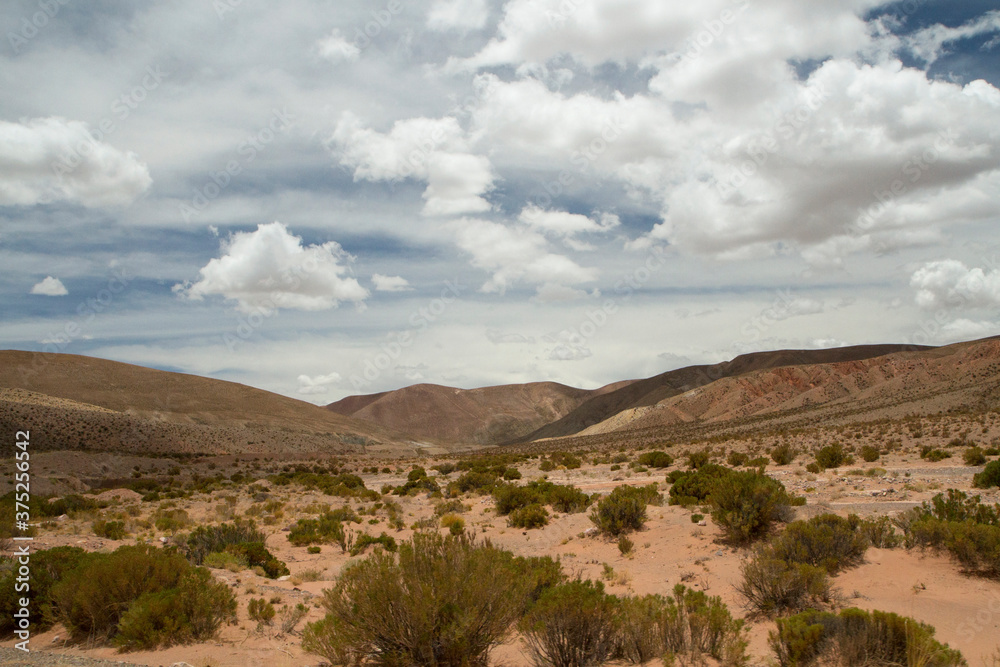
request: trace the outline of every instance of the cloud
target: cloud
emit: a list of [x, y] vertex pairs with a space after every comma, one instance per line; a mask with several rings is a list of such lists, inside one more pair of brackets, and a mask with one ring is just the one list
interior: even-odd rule
[[549, 252], [545, 238], [537, 232], [523, 226], [513, 227], [485, 220], [465, 218], [453, 225], [458, 246], [471, 255], [473, 266], [491, 272], [493, 276], [482, 286], [481, 292], [505, 294], [507, 288], [520, 281], [544, 287], [545, 291], [553, 291], [554, 285], [567, 286], [594, 281], [597, 277], [596, 270], [582, 267], [567, 257]]
[[545, 210], [533, 205], [523, 209], [520, 214], [519, 221], [537, 230], [567, 237], [582, 233], [606, 232], [620, 225], [620, 220], [617, 215], [605, 213], [597, 221], [587, 216], [560, 211]]
[[412, 289], [406, 279], [399, 276], [388, 276], [380, 274], [373, 274], [372, 279], [376, 291], [391, 292], [411, 291]]
[[944, 309], [949, 310], [987, 308], [995, 308], [1000, 306], [1000, 270], [996, 269], [986, 272], [979, 268], [968, 268], [963, 262], [952, 259], [928, 262], [913, 273], [909, 284], [916, 290], [916, 302], [922, 308], [928, 310]]
[[341, 381], [341, 377], [338, 373], [334, 372], [329, 374], [312, 377], [304, 374], [298, 376], [299, 387], [297, 393], [307, 395], [324, 394], [328, 392], [328, 386]]
[[996, 32], [1000, 32], [1000, 10], [994, 10], [984, 14], [976, 19], [957, 27], [950, 27], [940, 24], [936, 24], [920, 30], [906, 37], [903, 41], [903, 45], [915, 56], [929, 65], [938, 60], [945, 52], [945, 46], [961, 40]]
[[347, 40], [338, 29], [334, 29], [328, 36], [317, 42], [317, 49], [321, 57], [336, 63], [339, 62], [352, 62], [357, 61], [360, 55], [360, 50], [357, 45]]
[[105, 207], [129, 204], [149, 188], [152, 182], [148, 169], [133, 153], [123, 152], [93, 137], [86, 123], [45, 116], [16, 123], [0, 121], [0, 205], [15, 205], [28, 206], [63, 200], [76, 202], [88, 207]]
[[223, 256], [212, 260], [200, 270], [201, 278], [192, 285], [175, 285], [175, 292], [198, 301], [209, 295], [219, 295], [238, 302], [238, 308], [246, 313], [260, 307], [314, 311], [334, 308], [342, 301], [352, 301], [360, 305], [370, 294], [354, 278], [346, 277], [348, 270], [342, 263], [351, 259], [336, 242], [330, 242], [320, 245], [303, 246], [301, 238], [291, 234], [281, 222], [258, 225], [257, 231], [236, 233], [222, 245]]
[[535, 338], [530, 336], [526, 336], [516, 333], [504, 333], [500, 330], [491, 328], [486, 330], [486, 336], [489, 341], [495, 345], [508, 344], [531, 344], [535, 343]]
[[34, 295], [57, 296], [63, 296], [68, 294], [68, 291], [62, 282], [57, 278], [48, 275], [47, 277], [32, 287], [29, 293]]
[[454, 117], [434, 119], [421, 117], [397, 121], [388, 133], [380, 133], [364, 126], [355, 115], [345, 112], [339, 121], [330, 142], [330, 148], [341, 164], [353, 170], [355, 180], [394, 181], [412, 178], [426, 182], [424, 215], [444, 216], [486, 212], [492, 207], [482, 196], [492, 189], [495, 176], [488, 158], [472, 153], [464, 132]]
[[486, 24], [489, 14], [489, 6], [486, 0], [436, 0], [428, 12], [427, 27], [433, 30], [441, 31], [456, 30], [462, 32], [482, 29]]

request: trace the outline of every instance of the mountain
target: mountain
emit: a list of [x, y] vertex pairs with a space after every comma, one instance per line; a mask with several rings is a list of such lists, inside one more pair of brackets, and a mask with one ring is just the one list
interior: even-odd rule
[[369, 395], [348, 397], [326, 407], [332, 411], [374, 423], [419, 437], [439, 440], [443, 442], [495, 445], [569, 436], [601, 422], [624, 410], [652, 405], [664, 399], [724, 378], [764, 368], [863, 359], [896, 352], [905, 347], [897, 345], [874, 345], [820, 350], [790, 350], [742, 355], [733, 360], [710, 366], [695, 366], [668, 372], [648, 379], [617, 382], [595, 390], [581, 390], [550, 382], [500, 386], [468, 390], [425, 384]]
[[444, 442], [480, 445], [492, 445], [518, 439], [568, 414], [596, 393], [551, 382], [543, 382], [466, 390], [430, 384], [419, 384], [394, 391], [362, 396], [353, 396], [326, 406], [330, 411], [404, 432], [416, 438], [425, 438]]
[[407, 437], [377, 425], [348, 418], [312, 404], [235, 383], [75, 355], [0, 350], [0, 423], [7, 433], [31, 428], [33, 447], [45, 449], [86, 449], [140, 452], [326, 453], [331, 454], [366, 451], [414, 450]]

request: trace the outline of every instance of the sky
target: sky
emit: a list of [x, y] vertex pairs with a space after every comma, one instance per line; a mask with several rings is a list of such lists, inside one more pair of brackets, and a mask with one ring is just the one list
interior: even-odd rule
[[464, 388], [549, 380], [586, 388], [762, 350], [881, 343], [942, 344], [1000, 334], [1000, 4], [995, 0], [823, 0], [705, 0], [695, 3], [654, 0], [289, 0], [176, 0], [142, 3], [111, 0], [12, 0], [0, 11], [0, 348], [87, 355], [239, 382], [320, 404], [423, 382]]

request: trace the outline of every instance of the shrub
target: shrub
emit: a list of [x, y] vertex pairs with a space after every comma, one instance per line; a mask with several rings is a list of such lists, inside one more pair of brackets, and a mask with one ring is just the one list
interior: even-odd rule
[[794, 460], [796, 453], [790, 444], [784, 443], [773, 448], [770, 452], [770, 457], [777, 465], [781, 466], [789, 464]]
[[503, 479], [509, 481], [518, 480], [522, 478], [522, 474], [518, 469], [513, 467], [509, 467], [504, 471], [503, 475]]
[[420, 533], [400, 545], [398, 556], [380, 550], [343, 570], [334, 588], [324, 591], [323, 605], [327, 612], [325, 619], [307, 626], [303, 635], [302, 649], [326, 657], [332, 664], [346, 664], [366, 659], [380, 665], [431, 664], [445, 667], [487, 663], [489, 652], [507, 637], [512, 624], [522, 615], [532, 599], [558, 580], [558, 565], [549, 559], [520, 559], [487, 543], [477, 544], [468, 536], [442, 536], [437, 533]]
[[470, 471], [462, 475], [456, 480], [449, 484], [449, 491], [453, 490], [459, 493], [466, 493], [470, 492], [483, 493], [489, 493], [497, 482], [498, 475], [488, 472], [482, 472]]
[[307, 553], [312, 554], [317, 554], [321, 553], [322, 550], [320, 546], [311, 546], [307, 547]]
[[987, 460], [983, 450], [978, 447], [974, 446], [966, 449], [963, 454], [963, 462], [969, 466], [980, 466], [985, 464]]
[[1000, 460], [993, 461], [986, 465], [983, 471], [974, 475], [973, 484], [974, 488], [983, 488], [1000, 487]]
[[979, 496], [970, 498], [964, 493], [950, 488], [946, 494], [938, 494], [931, 501], [897, 519], [897, 523], [904, 529], [908, 546], [930, 547], [946, 549], [971, 573], [983, 576], [1000, 576], [1000, 505], [991, 506], [980, 503]]
[[347, 537], [342, 522], [331, 512], [327, 512], [314, 519], [299, 519], [289, 532], [287, 538], [293, 545], [304, 546], [312, 544], [333, 543], [339, 544], [344, 549]]
[[547, 525], [549, 518], [549, 514], [541, 504], [533, 503], [519, 508], [509, 514], [508, 519], [508, 526], [527, 529], [539, 528]]
[[777, 620], [777, 630], [770, 633], [769, 642], [782, 666], [803, 666], [815, 664], [852, 666], [857, 665], [920, 665], [924, 667], [949, 667], [967, 664], [960, 652], [934, 640], [935, 628], [913, 619], [882, 611], [866, 611], [849, 607], [838, 614], [810, 611]]
[[17, 591], [15, 587], [18, 573], [13, 560], [10, 568], [0, 578], [0, 636], [7, 636], [13, 633], [16, 628], [16, 620], [13, 614], [20, 608], [20, 598], [27, 598], [33, 614], [31, 621], [34, 628], [38, 631], [45, 631], [58, 621], [57, 611], [53, 606], [51, 595], [52, 588], [69, 572], [90, 562], [95, 556], [78, 547], [65, 546], [33, 552], [30, 557], [30, 564], [27, 582], [28, 590]]
[[601, 499], [590, 515], [591, 520], [601, 532], [607, 535], [616, 536], [642, 528], [647, 517], [646, 510], [646, 504], [658, 504], [662, 503], [662, 497], [656, 490], [656, 485], [649, 485], [645, 487], [634, 487], [624, 485], [616, 487], [607, 497]]
[[226, 552], [246, 562], [249, 568], [261, 568], [266, 576], [273, 579], [290, 574], [288, 569], [284, 562], [276, 558], [265, 546], [262, 542], [245, 542], [237, 544], [231, 544], [226, 547]]
[[556, 469], [556, 464], [549, 460], [543, 460], [539, 466], [539, 470], [543, 472], [549, 472]]
[[120, 540], [126, 538], [127, 534], [124, 522], [120, 521], [111, 521], [99, 520], [92, 523], [92, 528], [93, 532], [96, 536], [113, 540]]
[[398, 547], [396, 540], [392, 537], [383, 532], [376, 538], [364, 533], [359, 536], [350, 551], [350, 556], [356, 556], [363, 552], [369, 545], [381, 545], [386, 552], [396, 552]]
[[582, 511], [590, 504], [590, 498], [584, 493], [572, 486], [566, 485], [559, 485], [546, 481], [534, 481], [527, 485], [521, 486], [510, 484], [500, 484], [495, 487], [493, 492], [497, 513], [502, 516], [532, 504], [551, 504], [555, 510], [565, 513], [573, 513]]
[[288, 634], [292, 632], [296, 626], [308, 613], [308, 607], [302, 603], [297, 603], [294, 607], [284, 606], [280, 613], [280, 625], [282, 633]]
[[456, 470], [456, 465], [450, 462], [448, 462], [432, 466], [432, 469], [437, 471], [440, 475], [444, 476], [448, 475]]
[[189, 535], [186, 541], [188, 558], [196, 565], [200, 565], [207, 554], [225, 551], [227, 546], [250, 542], [258, 542], [263, 543], [266, 539], [266, 535], [257, 529], [253, 521], [245, 521], [239, 519], [233, 524], [224, 523], [217, 526], [200, 526]]
[[745, 465], [749, 459], [748, 455], [742, 452], [730, 451], [727, 456], [727, 464], [732, 467], [737, 467]]
[[734, 587], [744, 599], [746, 607], [751, 613], [768, 616], [810, 608], [830, 601], [832, 593], [827, 572], [822, 568], [802, 563], [792, 563], [777, 558], [768, 546], [757, 548], [752, 557], [742, 562], [740, 567], [741, 579]]
[[180, 643], [212, 637], [224, 620], [232, 617], [235, 612], [235, 601], [227, 586], [214, 581], [207, 570], [193, 567], [178, 553], [145, 546], [124, 546], [109, 554], [96, 554], [84, 564], [67, 573], [52, 589], [51, 597], [60, 614], [60, 618], [75, 640], [90, 638], [111, 640], [123, 650], [151, 647], [169, 643]]
[[731, 471], [726, 475], [717, 478], [710, 488], [710, 499], [713, 520], [724, 530], [728, 539], [738, 543], [747, 543], [765, 534], [770, 528], [773, 522], [782, 518], [787, 511], [790, 499], [781, 483], [757, 472]]
[[931, 462], [937, 462], [951, 457], [950, 453], [943, 450], [924, 446], [921, 451], [920, 457]]
[[691, 469], [698, 469], [710, 462], [710, 456], [708, 452], [704, 450], [697, 451], [689, 453], [687, 457], [688, 465]]
[[153, 518], [154, 524], [157, 530], [164, 532], [174, 533], [180, 530], [186, 529], [191, 524], [191, 520], [187, 512], [181, 509], [165, 510], [161, 509], [154, 513]]
[[625, 535], [620, 535], [617, 545], [620, 552], [623, 556], [632, 553], [634, 546], [634, 542]]
[[673, 464], [673, 458], [668, 454], [662, 451], [651, 451], [638, 456], [637, 463], [650, 468], [666, 468]]
[[206, 567], [220, 569], [226, 569], [233, 572], [237, 572], [247, 569], [249, 566], [245, 558], [226, 552], [214, 552], [205, 556], [202, 564]]
[[808, 464], [807, 463], [806, 468], [807, 472], [815, 474], [822, 472], [822, 468], [815, 462], [812, 462]]
[[902, 537], [896, 533], [892, 521], [887, 516], [883, 516], [876, 519], [865, 519], [860, 522], [857, 529], [859, 534], [867, 541], [870, 546], [878, 548], [894, 548], [898, 546], [902, 543]]
[[465, 521], [460, 517], [453, 514], [448, 514], [441, 517], [441, 524], [443, 527], [448, 529], [451, 534], [456, 535], [461, 534], [465, 528]]
[[707, 464], [694, 472], [673, 471], [667, 480], [673, 483], [669, 493], [671, 505], [690, 505], [706, 503], [717, 480], [736, 473], [736, 471], [714, 464]]
[[797, 521], [790, 524], [771, 544], [772, 553], [775, 558], [793, 563], [801, 563], [821, 567], [831, 574], [862, 559], [868, 546], [867, 539], [856, 530], [861, 521], [855, 517], [851, 521], [830, 513], [816, 516], [806, 521]]
[[459, 499], [452, 499], [450, 500], [442, 501], [435, 506], [434, 513], [438, 516], [442, 516], [452, 514], [461, 514], [470, 510], [471, 506], [463, 504]]
[[604, 663], [612, 656], [616, 642], [616, 623], [617, 609], [616, 598], [605, 593], [601, 582], [575, 580], [551, 588], [545, 592], [518, 624], [536, 664], [554, 667], [587, 667]]
[[837, 468], [844, 464], [846, 460], [846, 456], [842, 446], [838, 443], [823, 447], [815, 453], [816, 462], [820, 468], [826, 469]]
[[875, 447], [870, 445], [866, 445], [861, 448], [860, 453], [862, 459], [866, 462], [874, 462], [879, 460], [880, 456], [880, 451]]
[[251, 598], [248, 602], [248, 606], [247, 610], [249, 619], [256, 622], [261, 625], [270, 625], [277, 612], [271, 603], [263, 598]]

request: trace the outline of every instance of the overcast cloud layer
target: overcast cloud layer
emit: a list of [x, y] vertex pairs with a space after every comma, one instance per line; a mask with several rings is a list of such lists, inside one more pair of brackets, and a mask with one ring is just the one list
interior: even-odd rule
[[645, 0], [440, 0], [355, 3], [178, 0], [137, 5], [122, 1], [67, 3], [17, 0], [0, 11], [0, 347], [85, 354], [235, 380], [320, 403], [424, 381], [466, 387], [549, 379], [586, 388], [758, 350], [891, 342], [941, 344], [1000, 333], [1000, 13], [991, 2], [832, 0], [826, 2], [727, 0], [678, 3]]

